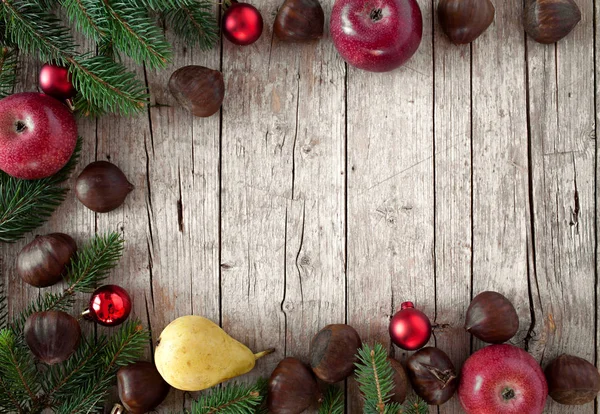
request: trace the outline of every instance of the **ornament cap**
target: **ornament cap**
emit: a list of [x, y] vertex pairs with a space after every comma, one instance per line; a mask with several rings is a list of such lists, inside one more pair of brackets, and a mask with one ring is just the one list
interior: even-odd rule
[[413, 302], [410, 301], [406, 301], [401, 304], [401, 310], [404, 310], [408, 308], [414, 308], [414, 306]]

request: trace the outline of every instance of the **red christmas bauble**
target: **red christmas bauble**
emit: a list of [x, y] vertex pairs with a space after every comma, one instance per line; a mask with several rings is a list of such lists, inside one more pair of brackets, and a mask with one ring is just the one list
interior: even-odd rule
[[261, 36], [263, 29], [263, 20], [259, 11], [252, 5], [244, 3], [233, 3], [225, 12], [223, 16], [223, 22], [222, 29], [225, 37], [234, 44], [243, 46], [251, 44], [257, 41]]
[[44, 93], [60, 100], [65, 100], [71, 98], [76, 95], [77, 92], [72, 83], [67, 68], [49, 64], [45, 64], [41, 69], [39, 75], [39, 85]]
[[399, 347], [406, 350], [416, 350], [421, 348], [429, 341], [431, 334], [431, 324], [429, 318], [422, 312], [414, 308], [413, 302], [405, 302], [401, 304], [401, 310], [396, 313], [391, 320], [389, 328], [389, 332], [393, 343]]
[[106, 285], [97, 289], [92, 295], [89, 303], [88, 312], [88, 317], [99, 324], [106, 326], [115, 326], [124, 322], [128, 317], [131, 311], [131, 300], [129, 295], [126, 290], [116, 285]]

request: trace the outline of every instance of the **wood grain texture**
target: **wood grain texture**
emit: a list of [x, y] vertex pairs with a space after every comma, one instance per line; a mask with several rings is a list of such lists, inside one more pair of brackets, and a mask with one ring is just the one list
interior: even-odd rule
[[[539, 301], [530, 349], [544, 366], [557, 356], [567, 352], [593, 361], [595, 352], [595, 206], [594, 172], [595, 168], [595, 131], [593, 39], [593, 6], [590, 2], [577, 1], [582, 13], [582, 20], [572, 33], [556, 45], [543, 46], [528, 39], [527, 48], [531, 163], [534, 246], [534, 265], [532, 275], [532, 290]], [[593, 413], [594, 406], [570, 407], [571, 413]], [[556, 404], [548, 404], [548, 413], [563, 412], [564, 408]]]
[[[470, 353], [470, 337], [464, 329], [465, 314], [471, 298], [472, 241], [471, 198], [472, 194], [471, 139], [471, 45], [457, 46], [451, 43], [437, 23], [434, 27], [434, 112], [435, 224], [435, 264], [436, 304], [434, 324], [438, 326], [434, 330], [435, 345], [447, 353], [458, 369]], [[443, 406], [443, 413], [462, 413], [457, 397], [453, 398]]]

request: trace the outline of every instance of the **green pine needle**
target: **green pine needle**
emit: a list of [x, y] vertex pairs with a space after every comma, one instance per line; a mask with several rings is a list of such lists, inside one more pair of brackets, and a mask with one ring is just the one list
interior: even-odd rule
[[96, 0], [59, 0], [69, 21], [75, 25], [75, 28], [87, 36], [97, 41], [108, 36], [109, 31], [108, 22], [103, 4]]
[[54, 176], [39, 180], [22, 180], [14, 178], [5, 173], [0, 171], [0, 242], [10, 243], [19, 240], [27, 233], [41, 226], [52, 214], [64, 199], [68, 190], [60, 186], [69, 176], [77, 163], [81, 147], [81, 137], [69, 162]]
[[344, 392], [342, 389], [331, 386], [327, 389], [322, 402], [319, 407], [318, 414], [344, 414]]
[[189, 5], [182, 5], [178, 8], [174, 8], [165, 12], [165, 17], [169, 26], [176, 34], [187, 42], [191, 46], [198, 45], [203, 50], [209, 50], [215, 45], [219, 37], [219, 30], [215, 15], [213, 8], [213, 2], [206, 0], [202, 0]]
[[410, 399], [403, 404], [398, 414], [429, 414], [429, 406], [425, 401], [418, 397], [414, 398], [415, 399]]
[[121, 1], [109, 2], [105, 0], [104, 4], [108, 13], [111, 37], [116, 48], [120, 50], [139, 64], [145, 63], [152, 68], [164, 68], [171, 60], [171, 48], [161, 30], [149, 16], [146, 8], [139, 7], [134, 1]]
[[17, 63], [17, 53], [15, 49], [0, 45], [0, 99], [9, 95], [12, 94], [16, 79]]
[[393, 376], [393, 370], [388, 360], [388, 356], [386, 351], [381, 344], [377, 343], [372, 349], [368, 344], [364, 344], [358, 353], [359, 362], [356, 365], [355, 376], [364, 399], [364, 414], [381, 414], [390, 412], [386, 408], [392, 395], [394, 387]]
[[192, 404], [190, 414], [254, 414], [263, 400], [265, 381], [261, 381], [251, 385], [235, 384], [228, 384], [220, 388], [214, 389], [208, 394], [201, 397]]

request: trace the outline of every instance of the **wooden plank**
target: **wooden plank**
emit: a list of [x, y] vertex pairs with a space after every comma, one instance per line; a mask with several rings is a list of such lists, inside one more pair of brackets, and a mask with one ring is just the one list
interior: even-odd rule
[[473, 120], [473, 152], [472, 157], [473, 179], [473, 295], [488, 290], [495, 290], [505, 295], [514, 303], [520, 318], [520, 327], [516, 337], [510, 341], [515, 344], [523, 345], [531, 323], [528, 289], [528, 180], [525, 57], [521, 8], [510, 2], [495, 2], [496, 13], [495, 22], [472, 46], [473, 71], [472, 78]]
[[[269, 357], [248, 377], [267, 376], [285, 355], [307, 358], [311, 337], [327, 323], [345, 322], [344, 230], [344, 67], [335, 57], [333, 46], [325, 40], [308, 44], [292, 44], [281, 42], [272, 35], [271, 28], [279, 3], [253, 2], [266, 21], [262, 38], [254, 45], [243, 48], [226, 42], [224, 46], [223, 65], [226, 87], [226, 96], [223, 109], [222, 244], [222, 300], [223, 326], [226, 331], [255, 350], [272, 347], [277, 349], [276, 356]], [[330, 10], [332, 1], [322, 3], [325, 9]]]
[[[529, 84], [529, 115], [530, 119], [535, 260], [535, 274], [542, 305], [536, 314], [535, 335], [532, 342], [534, 354], [544, 366], [561, 353], [573, 354], [593, 361], [595, 356], [595, 204], [594, 171], [595, 167], [593, 17], [593, 6], [591, 2], [577, 1], [582, 13], [582, 20], [571, 34], [555, 45], [543, 46], [529, 39], [527, 45]], [[594, 413], [593, 404], [569, 408], [569, 413]], [[550, 413], [565, 413], [564, 407], [552, 402], [546, 410]]]
[[[471, 143], [471, 45], [458, 46], [451, 43], [439, 25], [436, 12], [434, 30], [435, 105], [434, 109], [435, 133], [435, 270], [436, 292], [435, 345], [449, 355], [458, 371], [469, 354], [470, 346], [470, 337], [464, 329], [465, 316], [471, 297], [472, 220], [471, 201], [472, 192]], [[463, 413], [458, 398], [453, 398], [440, 408], [442, 413]]]
[[[143, 221], [147, 227], [147, 238], [140, 241], [139, 249], [147, 249], [148, 267], [150, 275], [146, 292], [147, 303], [154, 344], [165, 326], [178, 317], [190, 314], [198, 314], [220, 323], [219, 276], [219, 146], [220, 123], [219, 114], [206, 118], [196, 118], [178, 104], [168, 89], [168, 81], [173, 71], [187, 65], [200, 65], [219, 70], [220, 46], [206, 52], [187, 46], [166, 26], [167, 39], [174, 45], [174, 60], [166, 69], [147, 71], [146, 77], [151, 95], [150, 122], [152, 132], [137, 144], [145, 151], [144, 158], [135, 163], [145, 167], [145, 184], [147, 188], [147, 196], [143, 204], [146, 216]], [[168, 400], [160, 408], [166, 412], [180, 409], [185, 395], [180, 392], [171, 392]]]
[[[369, 73], [349, 67], [347, 97], [348, 109], [348, 322], [357, 328], [364, 341], [390, 344], [388, 328], [390, 318], [403, 301], [409, 300], [433, 319], [435, 310], [434, 253], [433, 106], [432, 28], [432, 2], [419, 1], [423, 14], [423, 39], [419, 50], [405, 66], [390, 73]], [[361, 412], [360, 398], [355, 388], [351, 390], [349, 413]], [[408, 355], [397, 348], [396, 358], [403, 359]]]

